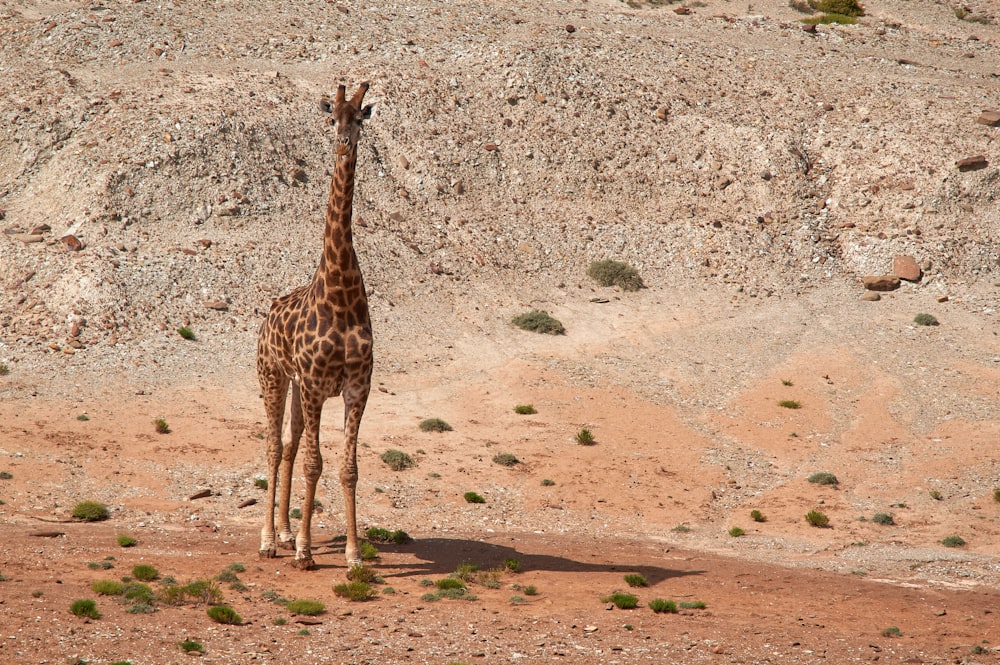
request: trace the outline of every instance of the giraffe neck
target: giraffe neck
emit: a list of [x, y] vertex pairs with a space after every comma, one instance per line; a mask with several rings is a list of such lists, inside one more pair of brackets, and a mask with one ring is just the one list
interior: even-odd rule
[[360, 280], [360, 271], [353, 246], [352, 217], [356, 158], [356, 149], [342, 155], [338, 154], [335, 170], [331, 182], [326, 214], [323, 252], [314, 282], [325, 284], [327, 291], [345, 283], [345, 278], [351, 282], [355, 276]]

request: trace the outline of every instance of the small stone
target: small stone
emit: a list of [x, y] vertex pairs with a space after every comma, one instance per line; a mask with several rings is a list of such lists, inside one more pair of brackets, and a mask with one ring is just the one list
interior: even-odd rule
[[83, 345], [80, 341], [76, 339], [71, 339], [68, 345], [74, 349], [82, 349]]
[[534, 98], [536, 102], [541, 103], [543, 104], [547, 102], [547, 98], [543, 95], [539, 93], [535, 93]]
[[584, 627], [583, 631], [590, 633], [598, 631], [600, 629], [596, 626], [593, 625], [589, 625]]
[[814, 24], [805, 24], [802, 29], [808, 34], [817, 34], [817, 26]]
[[466, 189], [464, 184], [462, 181], [458, 181], [453, 184], [453, 189], [455, 193], [460, 195], [465, 193]]
[[75, 321], [71, 325], [69, 333], [71, 337], [78, 337], [80, 332], [80, 327], [79, 322]]
[[893, 275], [886, 275], [882, 276], [866, 276], [861, 279], [866, 289], [873, 291], [891, 291], [899, 288], [900, 284], [899, 278]]
[[566, 31], [571, 34], [575, 32], [576, 31], [576, 27], [575, 26], [571, 24], [567, 24], [565, 27]]
[[400, 167], [405, 170], [408, 170], [410, 163], [408, 159], [404, 156], [400, 156], [397, 161]]
[[69, 250], [74, 251], [81, 251], [84, 246], [81, 240], [80, 240], [74, 235], [66, 235], [61, 238], [61, 240]]
[[223, 300], [207, 300], [203, 303], [206, 308], [221, 311], [228, 311], [228, 303]]
[[196, 241], [197, 244], [206, 249], [212, 246], [212, 242], [210, 239], [200, 239]]
[[656, 110], [655, 114], [657, 119], [662, 120], [667, 120], [668, 116], [668, 109], [665, 107], [661, 107]]
[[875, 291], [867, 290], [862, 294], [861, 299], [863, 301], [867, 301], [876, 302], [881, 300], [880, 294]]
[[941, 295], [936, 297], [936, 302], [940, 303], [944, 303], [949, 301], [949, 296], [947, 295]]
[[490, 151], [496, 151], [499, 149], [496, 143], [485, 143], [484, 146], [483, 146], [485, 150]]
[[1000, 111], [990, 111], [984, 110], [976, 120], [977, 123], [986, 125], [992, 127], [1000, 126]]
[[212, 491], [210, 489], [206, 489], [195, 493], [189, 497], [189, 500], [194, 500], [208, 497], [212, 495]]
[[41, 235], [52, 229], [48, 224], [43, 223], [37, 225], [33, 227], [30, 233], [36, 235]]
[[732, 179], [727, 176], [723, 175], [717, 178], [715, 182], [715, 188], [721, 191], [726, 189], [732, 183]]
[[955, 163], [958, 169], [963, 172], [977, 170], [984, 168], [989, 165], [985, 155], [977, 155], [975, 156], [960, 159]]
[[237, 507], [240, 509], [248, 507], [256, 504], [258, 500], [251, 498], [240, 503]]
[[109, 47], [113, 48], [116, 47], [123, 45], [123, 40], [118, 39], [120, 40], [113, 40], [113, 41], [109, 43]]
[[402, 214], [397, 211], [390, 214], [389, 216], [390, 220], [397, 223], [402, 222], [404, 218]]
[[920, 281], [922, 274], [921, 268], [913, 257], [908, 255], [896, 255], [893, 260], [893, 274], [903, 280], [914, 282]]
[[36, 243], [41, 242], [44, 240], [43, 236], [36, 234], [28, 234], [23, 233], [19, 234], [14, 234], [12, 237], [26, 244]]
[[679, 15], [690, 15], [693, 11], [687, 7], [682, 6], [674, 9], [674, 12]]

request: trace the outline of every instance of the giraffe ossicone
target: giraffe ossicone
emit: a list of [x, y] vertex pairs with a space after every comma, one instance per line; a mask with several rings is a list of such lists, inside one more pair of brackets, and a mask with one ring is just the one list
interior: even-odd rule
[[[366, 81], [348, 101], [344, 84], [338, 87], [335, 99], [324, 98], [320, 106], [328, 113], [336, 135], [336, 163], [330, 187], [320, 262], [312, 281], [274, 300], [258, 336], [257, 368], [267, 419], [268, 494], [259, 555], [263, 558], [276, 557], [278, 547], [296, 548], [294, 566], [304, 569], [315, 568], [311, 552], [311, 528], [316, 488], [323, 466], [319, 443], [319, 430], [323, 405], [328, 398], [341, 394], [344, 401], [344, 447], [340, 478], [344, 497], [347, 540], [345, 555], [349, 566], [361, 565], [356, 523], [357, 447], [358, 431], [371, 387], [373, 335], [363, 278], [353, 245], [352, 216], [357, 149], [363, 121], [370, 117], [371, 105], [361, 105], [369, 86]], [[294, 537], [290, 529], [289, 512], [292, 471], [301, 441], [303, 449], [303, 470], [306, 484], [299, 532]], [[283, 445], [282, 428], [290, 386], [290, 440]], [[278, 525], [275, 530], [275, 499], [277, 494]]]

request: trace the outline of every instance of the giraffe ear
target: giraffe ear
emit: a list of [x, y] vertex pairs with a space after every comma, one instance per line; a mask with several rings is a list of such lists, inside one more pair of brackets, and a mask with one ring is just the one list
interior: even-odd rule
[[361, 117], [363, 120], [367, 120], [371, 118], [372, 113], [374, 104], [366, 104], [361, 110]]
[[323, 113], [329, 114], [333, 112], [334, 106], [334, 102], [328, 97], [324, 95], [321, 99], [319, 103], [320, 108]]

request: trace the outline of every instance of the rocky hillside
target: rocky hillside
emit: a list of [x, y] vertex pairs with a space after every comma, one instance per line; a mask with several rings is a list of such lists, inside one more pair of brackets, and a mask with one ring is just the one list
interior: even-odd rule
[[384, 338], [403, 340], [432, 324], [491, 330], [525, 306], [557, 298], [561, 288], [585, 283], [588, 262], [610, 256], [636, 265], [650, 286], [695, 284], [763, 298], [792, 296], [825, 281], [859, 284], [859, 276], [891, 272], [893, 256], [910, 254], [924, 270], [918, 287], [942, 295], [964, 291], [972, 308], [994, 305], [1000, 269], [1000, 132], [981, 111], [1000, 109], [997, 25], [960, 19], [952, 7], [926, 0], [870, 2], [859, 24], [804, 30], [797, 12], [782, 2], [692, 2], [688, 14], [669, 6], [633, 8], [616, 0], [535, 3], [255, 2], [233, 0], [206, 5], [175, 2], [13, 2], [0, 7], [0, 68], [6, 87], [0, 102], [0, 363], [54, 373], [101, 364], [159, 373], [164, 355], [184, 365], [177, 327], [186, 324], [212, 343], [211, 357], [240, 366], [269, 299], [311, 278], [317, 259], [333, 147], [316, 100], [339, 84], [370, 80], [376, 109], [361, 144], [356, 214], [358, 250]]

